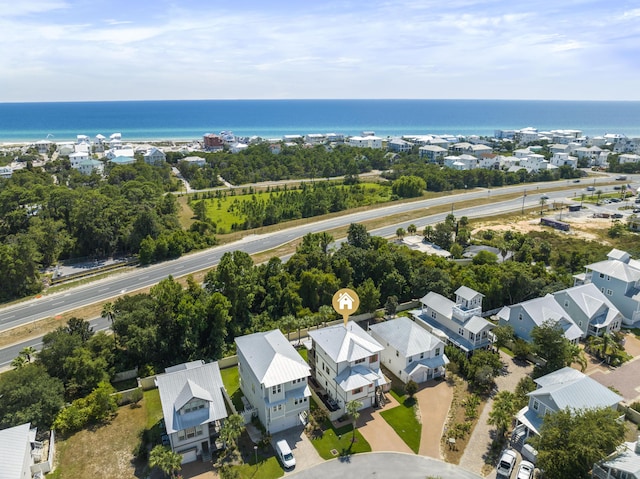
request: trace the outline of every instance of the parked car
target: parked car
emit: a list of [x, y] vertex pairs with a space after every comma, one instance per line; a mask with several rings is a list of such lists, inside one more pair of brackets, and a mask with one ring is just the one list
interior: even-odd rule
[[631, 211], [634, 213], [640, 213], [640, 208], [635, 208]]
[[627, 176], [625, 175], [621, 175], [615, 178], [615, 179], [619, 181], [623, 181], [627, 180]]
[[496, 471], [496, 478], [510, 478], [512, 472], [515, 466], [516, 461], [517, 457], [515, 452], [510, 449], [506, 449], [502, 454], [498, 463]]
[[286, 440], [282, 439], [276, 443], [276, 450], [277, 454], [285, 469], [289, 469], [295, 467], [296, 461], [288, 444]]
[[612, 218], [616, 219], [623, 218], [623, 214], [617, 213], [615, 213], [611, 215], [611, 219]]
[[585, 189], [588, 191], [595, 191], [596, 187], [595, 189], [595, 186], [589, 186]]
[[529, 479], [533, 478], [533, 475], [535, 467], [533, 463], [528, 461], [524, 460], [520, 463], [516, 477], [518, 479]]

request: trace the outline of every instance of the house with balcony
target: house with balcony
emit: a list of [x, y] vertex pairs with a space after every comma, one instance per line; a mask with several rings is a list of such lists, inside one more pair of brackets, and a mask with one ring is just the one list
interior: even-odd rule
[[378, 404], [387, 381], [380, 368], [380, 354], [384, 349], [382, 345], [352, 320], [344, 324], [340, 324], [315, 330], [309, 331], [310, 341], [305, 344], [308, 349], [308, 359], [311, 372], [318, 394], [329, 410], [331, 419], [336, 419], [346, 413], [345, 405], [352, 400], [360, 401], [364, 409]]
[[[348, 142], [349, 146], [363, 148], [381, 149], [383, 146], [382, 138], [372, 135], [365, 135], [361, 136], [354, 136], [349, 138]], [[371, 133], [370, 131], [365, 133]]]
[[446, 364], [450, 363], [444, 352], [445, 343], [440, 339], [407, 317], [398, 317], [398, 318], [369, 326], [369, 332], [384, 348], [381, 354], [381, 363], [405, 384], [411, 380], [417, 383], [421, 383], [433, 379], [444, 376]]
[[640, 322], [640, 261], [631, 258], [628, 253], [614, 248], [608, 254], [606, 260], [586, 265], [586, 272], [578, 275], [574, 275], [574, 285], [593, 283], [620, 312], [623, 317], [622, 323], [626, 327], [636, 327]]
[[563, 309], [571, 319], [582, 331], [582, 339], [591, 336], [601, 336], [605, 333], [613, 333], [620, 330], [623, 318], [621, 313], [605, 295], [592, 283], [589, 283], [558, 291], [552, 294], [556, 301]]
[[482, 299], [484, 295], [466, 286], [461, 286], [455, 293], [457, 298], [453, 301], [435, 292], [430, 292], [420, 300], [422, 304], [421, 309], [411, 311], [411, 315], [415, 318], [416, 323], [448, 344], [453, 345], [468, 353], [478, 349], [486, 349], [492, 345], [492, 337], [490, 333], [494, 325], [482, 317]]
[[592, 469], [592, 478], [597, 479], [640, 479], [640, 434], [635, 442], [625, 442], [617, 448], [615, 452], [603, 460], [594, 465]]
[[583, 330], [576, 325], [569, 315], [560, 305], [553, 295], [548, 294], [543, 297], [536, 298], [513, 305], [503, 307], [497, 314], [499, 321], [499, 325], [503, 326], [507, 325], [512, 327], [516, 337], [520, 338], [530, 343], [534, 340], [531, 334], [535, 326], [540, 327], [547, 323], [555, 324], [563, 330], [566, 339], [575, 345], [583, 336]]
[[448, 150], [438, 145], [427, 144], [419, 148], [419, 154], [420, 158], [425, 158], [431, 163], [437, 163], [441, 162], [443, 158], [447, 155]]
[[308, 384], [308, 378], [310, 374], [310, 367], [285, 337], [279, 329], [251, 334], [236, 338], [240, 384], [241, 391], [252, 407], [256, 409], [258, 417], [269, 433], [273, 434], [305, 423], [309, 408], [309, 398], [311, 394]]
[[151, 147], [143, 154], [143, 158], [146, 163], [153, 166], [158, 166], [164, 164], [166, 161], [166, 157], [165, 153], [161, 150], [155, 147]]
[[388, 151], [399, 153], [402, 152], [410, 152], [413, 146], [412, 143], [401, 138], [394, 138], [388, 141], [387, 146]]
[[538, 388], [528, 394], [529, 400], [528, 404], [516, 414], [516, 425], [512, 437], [512, 444], [519, 450], [530, 436], [540, 434], [544, 416], [564, 409], [579, 410], [609, 408], [617, 410], [622, 397], [579, 371], [570, 367], [566, 367], [533, 380]]
[[218, 439], [220, 429], [227, 416], [227, 411], [223, 394], [224, 387], [217, 362], [205, 363], [200, 360], [165, 368], [165, 373], [157, 376], [156, 381], [159, 391], [166, 430], [173, 451], [183, 456], [182, 463], [195, 462], [199, 457], [205, 460], [211, 457], [211, 451], [223, 446]]

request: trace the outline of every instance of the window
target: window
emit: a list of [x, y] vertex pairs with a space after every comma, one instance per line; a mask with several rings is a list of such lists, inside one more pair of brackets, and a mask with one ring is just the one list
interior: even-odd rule
[[475, 338], [475, 337], [474, 333], [470, 332], [469, 334], [469, 338], [472, 342]]
[[485, 329], [482, 333], [482, 338], [487, 338], [487, 332]]
[[440, 348], [436, 348], [435, 351], [435, 356], [439, 356], [440, 354]]
[[564, 306], [565, 308], [569, 306], [569, 301], [567, 300], [564, 301]]
[[459, 328], [458, 331], [458, 333], [459, 335], [464, 337], [464, 330], [463, 328]]
[[534, 400], [533, 405], [533, 409], [537, 411], [539, 410], [539, 404], [537, 400]]
[[599, 277], [602, 278], [604, 278], [605, 274], [604, 276], [604, 273], [599, 273]]
[[400, 352], [396, 351], [396, 356], [399, 357], [399, 353]]
[[610, 277], [611, 276], [607, 275], [606, 280], [609, 281], [610, 281]]
[[355, 364], [360, 364], [365, 362], [365, 358], [360, 358], [362, 359], [357, 359], [355, 362]]
[[364, 388], [361, 387], [357, 388], [353, 390], [352, 389], [352, 393], [353, 395], [361, 393], [364, 390], [362, 389]]
[[608, 289], [607, 288], [606, 293], [609, 297], [610, 296], [612, 295], [612, 290]]
[[521, 312], [518, 316], [518, 320], [522, 321], [523, 320], [523, 316]]
[[423, 351], [420, 355], [420, 359], [423, 359], [424, 357], [424, 353]]
[[378, 361], [378, 355], [376, 354], [374, 355], [373, 355], [369, 358], [369, 362], [372, 363], [374, 363]]
[[436, 312], [434, 311], [431, 312], [431, 317], [434, 319], [436, 319]]

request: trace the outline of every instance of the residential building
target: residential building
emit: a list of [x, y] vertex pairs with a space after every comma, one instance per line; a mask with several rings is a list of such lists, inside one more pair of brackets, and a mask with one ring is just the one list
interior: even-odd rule
[[439, 163], [444, 157], [447, 153], [448, 150], [438, 145], [432, 145], [428, 144], [420, 147], [419, 150], [419, 156], [422, 158], [426, 158], [429, 162], [434, 163]]
[[389, 140], [387, 144], [387, 150], [394, 152], [408, 152], [412, 150], [413, 144], [410, 142], [400, 138], [394, 138]]
[[489, 348], [492, 343], [490, 332], [494, 325], [482, 317], [482, 301], [483, 295], [468, 287], [462, 286], [455, 292], [457, 300], [453, 301], [435, 292], [430, 292], [421, 299], [422, 309], [410, 311], [417, 323], [447, 343], [454, 345], [466, 352], [470, 353], [477, 349]]
[[11, 178], [13, 171], [13, 169], [9, 166], [0, 166], [0, 178]]
[[223, 150], [224, 146], [224, 141], [222, 137], [218, 135], [209, 133], [203, 136], [203, 142], [205, 151], [219, 151]]
[[310, 342], [304, 344], [309, 348], [308, 357], [312, 377], [319, 388], [319, 396], [325, 397], [331, 412], [337, 412], [338, 417], [346, 412], [345, 405], [352, 400], [360, 401], [363, 408], [376, 405], [382, 392], [382, 388], [387, 382], [380, 368], [380, 354], [384, 348], [370, 335], [354, 322], [350, 321], [346, 323], [309, 331]]
[[105, 151], [104, 157], [108, 160], [112, 160], [118, 157], [127, 157], [133, 159], [135, 155], [133, 148], [119, 148], [115, 149], [113, 148]]
[[223, 385], [218, 362], [207, 363], [200, 360], [174, 366], [166, 369], [164, 374], [160, 374], [156, 377], [166, 429], [172, 450], [183, 456], [183, 463], [192, 462], [199, 457], [204, 459], [209, 458], [212, 450], [223, 446], [217, 439], [222, 424], [227, 415], [227, 411], [223, 394]]
[[192, 165], [200, 167], [204, 167], [206, 164], [206, 160], [204, 157], [198, 156], [188, 156], [186, 157], [181, 159], [180, 162], [185, 162], [189, 164], [190, 165]]
[[549, 322], [557, 325], [563, 329], [565, 337], [571, 342], [575, 344], [583, 337], [583, 330], [579, 328], [551, 294], [548, 294], [543, 297], [536, 298], [513, 305], [503, 307], [497, 314], [501, 326], [508, 325], [512, 327], [516, 336], [528, 342], [534, 341], [531, 335], [534, 327], [540, 327]]
[[603, 460], [594, 465], [592, 471], [592, 477], [595, 479], [640, 479], [640, 435], [635, 442], [625, 442], [612, 454]]
[[269, 433], [273, 434], [305, 423], [309, 408], [309, 398], [311, 394], [308, 384], [308, 378], [311, 368], [278, 329], [270, 331], [251, 334], [236, 338], [240, 383], [240, 387], [247, 400], [257, 411], [258, 417]]
[[631, 258], [628, 253], [614, 248], [608, 253], [607, 260], [587, 265], [585, 273], [574, 276], [576, 285], [588, 283], [593, 283], [609, 300], [619, 310], [623, 317], [623, 326], [632, 327], [640, 323], [640, 261]]
[[321, 144], [326, 140], [326, 135], [318, 133], [314, 133], [316, 134], [305, 134], [304, 139], [305, 143], [312, 144], [312, 145]]
[[72, 167], [74, 168], [84, 175], [89, 175], [95, 172], [101, 175], [104, 173], [104, 164], [102, 161], [91, 159], [89, 159], [76, 164]]
[[636, 163], [640, 162], [640, 155], [635, 154], [631, 153], [626, 153], [628, 154], [620, 154], [618, 158], [619, 164]]
[[231, 153], [238, 153], [247, 149], [248, 145], [247, 144], [238, 142], [231, 145], [230, 148]]
[[36, 440], [37, 429], [31, 427], [31, 423], [25, 423], [20, 425], [0, 430], [0, 479], [40, 479], [47, 473], [53, 470], [55, 445], [55, 441], [53, 431], [49, 435], [48, 440], [43, 442]]
[[354, 136], [349, 138], [348, 142], [349, 146], [363, 148], [382, 149], [382, 138], [375, 136], [371, 135], [369, 136]]
[[529, 393], [529, 403], [516, 414], [516, 426], [513, 433], [512, 441], [516, 447], [521, 447], [529, 436], [539, 435], [544, 416], [562, 410], [569, 409], [573, 411], [606, 408], [617, 409], [622, 397], [579, 371], [570, 367], [566, 367], [533, 380], [537, 386], [535, 390]]
[[474, 156], [466, 154], [462, 154], [464, 155], [456, 156], [451, 155], [444, 157], [443, 166], [458, 170], [470, 170], [476, 168], [478, 163], [478, 159]]
[[612, 333], [620, 330], [623, 317], [621, 313], [605, 295], [592, 283], [588, 283], [559, 291], [552, 294], [571, 320], [582, 330], [582, 340], [588, 336], [600, 336], [605, 333]]
[[452, 258], [452, 254], [448, 251], [434, 244], [427, 241], [423, 236], [417, 235], [408, 235], [396, 240], [396, 243], [402, 245], [409, 247], [410, 249], [419, 251], [426, 254], [431, 254], [447, 258]]
[[554, 153], [550, 160], [550, 164], [557, 167], [564, 166], [569, 166], [575, 169], [578, 165], [578, 158], [573, 156], [569, 155], [569, 153], [563, 152]]
[[448, 148], [453, 154], [458, 155], [470, 155], [478, 158], [482, 155], [492, 153], [493, 149], [489, 146], [482, 144], [474, 144], [467, 142], [461, 142], [452, 145]]
[[152, 147], [143, 154], [143, 158], [146, 163], [153, 166], [158, 166], [164, 164], [166, 161], [166, 156], [164, 152], [158, 148]]
[[405, 384], [410, 380], [420, 383], [433, 379], [444, 376], [446, 363], [450, 362], [444, 353], [444, 342], [407, 317], [399, 317], [395, 319], [371, 325], [369, 329], [371, 336], [379, 342], [384, 348], [381, 354], [381, 363]]

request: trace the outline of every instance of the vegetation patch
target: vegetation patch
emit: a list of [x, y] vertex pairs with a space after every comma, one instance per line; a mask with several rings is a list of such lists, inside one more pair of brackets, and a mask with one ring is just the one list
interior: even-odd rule
[[244, 406], [242, 400], [243, 395], [239, 385], [239, 372], [237, 366], [234, 366], [226, 368], [220, 370], [225, 389], [231, 398], [234, 405], [237, 411], [244, 411]]
[[400, 405], [391, 409], [382, 411], [380, 414], [399, 436], [410, 448], [416, 455], [419, 451], [422, 426], [418, 419], [417, 403], [415, 398], [405, 397], [401, 397], [399, 401]]
[[340, 456], [371, 451], [371, 446], [356, 428], [355, 435], [351, 424], [347, 424], [341, 427], [337, 428], [327, 418], [325, 414], [312, 399], [310, 406], [310, 421], [307, 430], [312, 443], [322, 458], [326, 460], [331, 459], [336, 457], [336, 450]]

